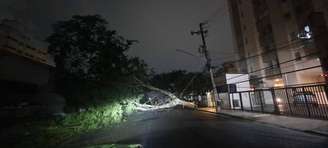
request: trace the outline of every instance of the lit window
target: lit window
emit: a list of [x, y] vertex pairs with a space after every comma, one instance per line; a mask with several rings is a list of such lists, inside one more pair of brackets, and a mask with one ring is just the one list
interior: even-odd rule
[[311, 39], [312, 37], [312, 32], [309, 25], [307, 25], [303, 28], [304, 30], [299, 33], [298, 33], [297, 37], [300, 39]]
[[308, 25], [304, 27], [305, 32], [310, 32], [310, 27]]

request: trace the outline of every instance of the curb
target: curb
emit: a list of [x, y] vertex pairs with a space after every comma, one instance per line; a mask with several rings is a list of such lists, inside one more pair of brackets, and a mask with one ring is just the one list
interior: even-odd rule
[[256, 119], [255, 118], [251, 118], [239, 116], [229, 114], [223, 113], [218, 113], [204, 110], [196, 109], [197, 111], [209, 113], [217, 115], [229, 116], [230, 117], [240, 119], [252, 121], [256, 121]]
[[304, 132], [317, 135], [322, 136], [328, 137], [328, 133], [327, 132], [323, 132], [312, 130], [308, 131], [304, 131]]
[[324, 132], [312, 130], [301, 130], [278, 125], [266, 122], [257, 121], [256, 118], [252, 117], [246, 117], [234, 115], [229, 114], [225, 113], [217, 113], [209, 111], [197, 109], [198, 111], [210, 113], [217, 115], [222, 115], [231, 117], [244, 120], [253, 121], [263, 124], [273, 125], [274, 126], [287, 129], [310, 134], [317, 135], [321, 136], [328, 137], [328, 132]]
[[251, 121], [257, 121], [255, 117], [248, 117], [233, 115], [225, 113], [216, 113], [214, 114], [220, 115], [229, 116], [234, 118], [246, 120]]

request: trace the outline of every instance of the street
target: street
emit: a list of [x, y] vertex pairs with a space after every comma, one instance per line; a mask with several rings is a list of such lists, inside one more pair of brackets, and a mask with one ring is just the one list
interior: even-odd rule
[[125, 123], [113, 129], [101, 131], [91, 135], [85, 135], [69, 144], [80, 147], [87, 145], [112, 143], [127, 144], [140, 144], [146, 148], [170, 148], [209, 147], [231, 147], [236, 148], [241, 147], [264, 148], [262, 147], [271, 148], [313, 148], [328, 147], [328, 138], [278, 127], [270, 125], [257, 123], [252, 121], [238, 119], [222, 115], [217, 115], [205, 112], [196, 111], [185, 109], [174, 109], [158, 112], [144, 112], [135, 114]]

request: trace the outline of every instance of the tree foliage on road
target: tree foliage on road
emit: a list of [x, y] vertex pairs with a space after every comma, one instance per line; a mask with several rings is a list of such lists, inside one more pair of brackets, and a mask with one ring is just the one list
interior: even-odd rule
[[[49, 44], [49, 51], [54, 55], [56, 63], [56, 83], [57, 89], [67, 96], [76, 93], [89, 92], [95, 90], [99, 90], [99, 88], [117, 86], [117, 84], [122, 84], [123, 81], [132, 76], [136, 76], [142, 79], [147, 77], [148, 68], [144, 61], [136, 57], [129, 57], [126, 54], [133, 42], [118, 35], [116, 31], [107, 28], [107, 21], [98, 15], [90, 15], [84, 16], [74, 15], [71, 19], [64, 21], [59, 21], [53, 25], [53, 33], [46, 39]], [[85, 95], [79, 97], [90, 97]], [[76, 97], [74, 95], [68, 98]]]

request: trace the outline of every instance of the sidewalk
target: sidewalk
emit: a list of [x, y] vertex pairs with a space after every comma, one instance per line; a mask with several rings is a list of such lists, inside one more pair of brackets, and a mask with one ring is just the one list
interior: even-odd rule
[[[262, 123], [275, 125], [278, 126], [295, 130], [306, 132], [323, 135], [324, 136], [328, 136], [328, 121], [324, 120], [311, 119], [307, 118], [302, 118], [287, 116], [282, 116], [270, 114], [247, 112], [231, 110], [222, 110], [217, 114], [221, 114], [239, 118], [251, 120]], [[200, 111], [203, 111], [215, 113], [215, 109], [211, 108], [199, 108]]]

